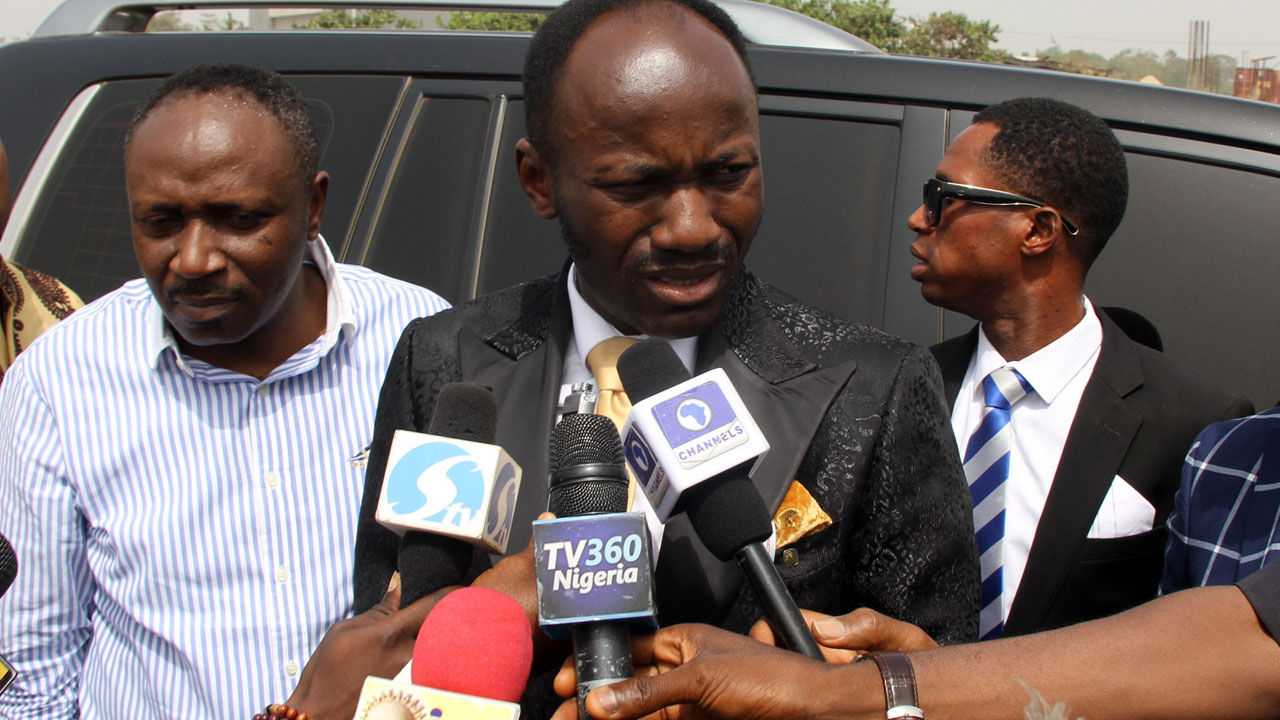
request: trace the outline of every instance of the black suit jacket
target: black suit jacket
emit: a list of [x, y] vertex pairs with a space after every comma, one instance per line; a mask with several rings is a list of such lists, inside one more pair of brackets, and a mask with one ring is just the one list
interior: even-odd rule
[[[915, 623], [943, 641], [969, 641], [976, 633], [978, 594], [976, 553], [968, 495], [944, 405], [936, 365], [925, 350], [872, 329], [847, 323], [795, 301], [744, 272], [736, 279], [721, 317], [698, 341], [699, 372], [713, 366], [724, 368], [773, 447], [752, 476], [767, 505], [777, 509], [793, 477], [801, 481], [834, 521], [832, 526], [797, 543], [798, 563], [778, 568], [799, 606], [837, 614], [865, 605]], [[546, 506], [547, 442], [555, 415], [571, 321], [563, 273], [498, 292], [410, 324], [393, 356], [380, 400], [357, 541], [356, 574], [357, 612], [379, 601], [395, 568], [398, 538], [372, 521], [392, 433], [396, 428], [426, 429], [440, 386], [463, 378], [492, 386], [499, 405], [497, 441], [520, 463], [524, 471], [509, 549], [515, 553], [528, 543], [531, 522]], [[721, 563], [704, 548], [681, 515], [668, 522], [658, 567], [658, 603], [662, 623], [698, 620], [744, 632], [763, 612], [734, 564]]]
[[[1179, 482], [1182, 461], [1197, 433], [1211, 422], [1252, 413], [1252, 406], [1245, 398], [1218, 391], [1158, 353], [1129, 339], [1104, 313], [1098, 313], [1104, 334], [1099, 357], [1077, 409], [1004, 631], [1007, 637], [1058, 627], [1117, 613], [1153, 598], [1159, 585], [1166, 534], [1165, 525]], [[1115, 476], [1120, 475], [1156, 508], [1154, 530], [1133, 536], [1107, 539], [1087, 539], [1088, 531]], [[931, 348], [942, 370], [948, 405], [952, 408], [978, 341], [978, 328]]]

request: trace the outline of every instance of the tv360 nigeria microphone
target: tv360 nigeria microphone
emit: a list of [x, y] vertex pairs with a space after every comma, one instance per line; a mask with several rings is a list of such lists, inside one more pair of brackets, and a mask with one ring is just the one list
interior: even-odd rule
[[397, 562], [402, 579], [401, 601], [404, 606], [447, 586], [461, 583], [471, 562], [473, 547], [504, 554], [517, 499], [521, 474], [520, 467], [495, 445], [497, 406], [491, 389], [473, 382], [447, 383], [438, 394], [427, 435], [399, 429], [393, 438], [376, 516], [380, 523], [403, 534]]
[[450, 592], [435, 605], [420, 629], [408, 673], [412, 683], [372, 677], [367, 678], [357, 705], [355, 720], [384, 720], [388, 718], [430, 718], [476, 720], [516, 720], [519, 716], [519, 700], [527, 683], [532, 661], [531, 628], [523, 608], [511, 597], [489, 588], [467, 587]]
[[594, 688], [631, 678], [630, 625], [649, 630], [656, 628], [648, 532], [643, 513], [626, 512], [628, 485], [619, 436], [612, 420], [596, 414], [567, 414], [553, 429], [549, 445], [549, 508], [558, 518], [534, 523], [534, 550], [537, 575], [540, 625], [550, 637], [562, 637], [572, 628], [580, 716], [586, 719], [585, 696]]
[[772, 535], [772, 519], [749, 475], [750, 467], [770, 447], [723, 370], [716, 369], [692, 378], [669, 344], [657, 338], [642, 341], [627, 349], [618, 360], [617, 370], [633, 406], [623, 430], [627, 460], [661, 521], [683, 509], [703, 545], [725, 563], [736, 558], [785, 646], [817, 660], [824, 658], [763, 544]]

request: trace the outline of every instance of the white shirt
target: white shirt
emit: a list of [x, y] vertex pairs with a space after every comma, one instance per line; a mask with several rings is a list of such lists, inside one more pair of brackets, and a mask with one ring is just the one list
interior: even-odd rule
[[952, 415], [952, 425], [962, 456], [970, 436], [980, 423], [985, 410], [982, 383], [989, 372], [1006, 365], [1016, 369], [1033, 389], [1011, 409], [1010, 426], [1013, 431], [1009, 477], [1005, 487], [1006, 509], [1003, 548], [1003, 619], [1007, 617], [1025, 568], [1028, 556], [1063, 449], [1080, 401], [1098, 359], [1102, 337], [1102, 328], [1090, 300], [1084, 298], [1085, 315], [1075, 326], [1059, 338], [1022, 360], [1009, 362], [1003, 358], [980, 328], [978, 344], [959, 390]]
[[351, 614], [352, 556], [364, 471], [379, 388], [396, 341], [409, 320], [444, 309], [448, 303], [430, 291], [361, 268], [335, 264], [322, 239], [310, 244], [311, 258], [327, 281], [326, 331], [260, 380], [182, 354], [145, 280], [132, 280], [42, 334], [18, 359], [0, 385], [0, 532], [11, 540], [20, 560], [16, 581], [0, 601], [0, 651], [18, 670], [17, 680], [0, 698], [0, 718], [248, 718], [266, 703], [288, 698], [314, 648], [331, 624]]
[[[593, 376], [585, 360], [586, 354], [599, 343], [610, 338], [624, 335], [590, 306], [576, 287], [576, 267], [571, 265], [567, 274], [568, 293], [572, 317], [573, 332], [566, 347], [562, 376], [560, 403], [567, 397], [573, 384], [584, 382], [594, 382]], [[652, 557], [656, 563], [661, 546], [664, 526], [659, 520], [642, 492], [636, 492], [634, 498], [634, 510], [645, 512], [652, 543]], [[667, 340], [688, 371], [692, 374], [696, 360], [697, 336], [688, 338], [671, 339]], [[646, 335], [637, 335], [636, 339], [646, 339]]]

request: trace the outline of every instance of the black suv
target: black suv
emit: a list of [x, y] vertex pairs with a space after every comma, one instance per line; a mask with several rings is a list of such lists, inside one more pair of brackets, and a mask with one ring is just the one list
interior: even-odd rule
[[[1111, 124], [1127, 150], [1132, 186], [1127, 217], [1090, 274], [1088, 292], [1097, 304], [1135, 309], [1157, 325], [1168, 354], [1226, 388], [1247, 394], [1261, 407], [1280, 400], [1280, 379], [1267, 358], [1280, 357], [1280, 304], [1272, 282], [1280, 275], [1280, 107], [1186, 91], [1016, 67], [887, 55], [831, 28], [826, 50], [778, 46], [805, 43], [800, 31], [754, 43], [749, 53], [759, 84], [766, 187], [766, 217], [747, 263], [765, 278], [813, 304], [926, 345], [963, 332], [972, 321], [927, 305], [908, 276], [911, 233], [906, 223], [947, 144], [984, 105], [1019, 96], [1052, 96], [1087, 108]], [[513, 145], [525, 133], [519, 72], [529, 36], [509, 33], [333, 31], [138, 33], [161, 4], [132, 5], [124, 0], [69, 0], [32, 39], [0, 47], [0, 129], [19, 196], [0, 253], [60, 277], [89, 300], [139, 275], [132, 253], [122, 170], [121, 137], [134, 107], [163, 77], [194, 63], [233, 60], [280, 70], [308, 97], [322, 133], [321, 165], [333, 175], [324, 233], [337, 258], [428, 286], [456, 302], [555, 270], [565, 255], [556, 224], [535, 218], [515, 180]], [[721, 0], [730, 12], [771, 12], [764, 24], [777, 30], [798, 17], [779, 8]]]

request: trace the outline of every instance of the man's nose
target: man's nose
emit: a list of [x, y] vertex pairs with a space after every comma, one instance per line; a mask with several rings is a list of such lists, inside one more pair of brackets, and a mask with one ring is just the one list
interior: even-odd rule
[[653, 228], [651, 239], [654, 245], [666, 249], [693, 252], [699, 251], [716, 242], [720, 238], [722, 229], [714, 214], [714, 204], [705, 192], [695, 187], [677, 188], [667, 196], [661, 221]]
[[218, 239], [218, 231], [202, 220], [195, 220], [187, 225], [183, 232], [175, 238], [177, 248], [170, 262], [170, 270], [181, 276], [191, 278], [199, 277], [215, 273], [225, 268], [226, 259], [219, 246]]
[[913, 232], [922, 233], [932, 230], [926, 222], [926, 214], [925, 207], [922, 203], [916, 209], [908, 218], [908, 226]]

